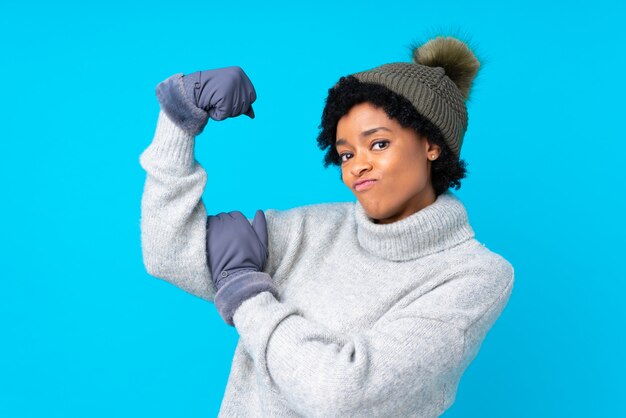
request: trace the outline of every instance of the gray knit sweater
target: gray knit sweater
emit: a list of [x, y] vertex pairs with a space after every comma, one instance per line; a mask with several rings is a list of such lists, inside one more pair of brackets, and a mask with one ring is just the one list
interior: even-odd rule
[[[512, 292], [514, 272], [511, 263], [476, 240], [463, 203], [448, 190], [430, 205], [408, 217], [390, 224], [374, 224], [358, 202], [321, 203], [285, 210], [265, 209], [270, 251], [264, 271], [272, 276], [281, 295], [279, 299], [265, 291], [243, 302], [232, 319], [240, 336], [220, 410], [219, 417], [437, 417], [453, 404], [461, 376], [477, 354], [486, 335], [504, 309]], [[141, 205], [141, 234], [143, 261], [148, 273], [208, 301], [213, 301], [215, 293], [206, 259], [206, 212], [202, 197], [208, 174], [194, 158], [195, 138], [180, 130], [161, 110], [152, 143], [141, 154], [140, 163], [147, 174]]]

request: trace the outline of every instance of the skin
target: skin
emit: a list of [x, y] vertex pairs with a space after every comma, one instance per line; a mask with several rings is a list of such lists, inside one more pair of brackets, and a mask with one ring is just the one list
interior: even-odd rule
[[[349, 187], [374, 223], [387, 224], [401, 220], [411, 215], [434, 202], [436, 197], [430, 176], [432, 161], [428, 156], [438, 157], [441, 151], [439, 146], [430, 144], [426, 137], [420, 136], [411, 128], [404, 128], [394, 119], [390, 118], [382, 108], [378, 108], [368, 102], [354, 105], [339, 121], [337, 127], [337, 139], [335, 147], [342, 160], [342, 181]], [[355, 182], [368, 178], [376, 179], [372, 187], [366, 190], [357, 191], [354, 186]], [[377, 127], [387, 128], [389, 131], [381, 129], [367, 136], [362, 133]]]

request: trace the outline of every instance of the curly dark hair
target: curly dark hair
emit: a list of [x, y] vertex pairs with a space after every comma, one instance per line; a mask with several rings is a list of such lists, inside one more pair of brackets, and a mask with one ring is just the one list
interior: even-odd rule
[[324, 167], [331, 165], [341, 166], [341, 159], [335, 148], [336, 130], [339, 119], [349, 112], [353, 106], [364, 102], [368, 102], [384, 110], [390, 118], [395, 119], [402, 127], [414, 129], [418, 135], [427, 137], [429, 143], [439, 145], [442, 151], [438, 158], [431, 163], [431, 177], [434, 191], [437, 196], [444, 192], [451, 187], [459, 189], [461, 185], [460, 180], [467, 175], [466, 162], [455, 155], [446, 143], [440, 130], [434, 124], [419, 113], [412, 105], [409, 100], [381, 85], [360, 81], [352, 75], [342, 76], [336, 84], [329, 90], [319, 127], [321, 130], [317, 138], [318, 147], [322, 150], [329, 148], [324, 157]]

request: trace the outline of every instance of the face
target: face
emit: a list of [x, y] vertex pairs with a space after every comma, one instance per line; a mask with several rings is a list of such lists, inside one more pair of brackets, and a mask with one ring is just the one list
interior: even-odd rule
[[[418, 135], [413, 129], [403, 127], [394, 119], [389, 118], [384, 110], [367, 102], [353, 106], [348, 113], [339, 120], [337, 127], [337, 139], [335, 147], [342, 160], [341, 167], [343, 182], [350, 188], [369, 216], [375, 223], [386, 224], [400, 220], [433, 203], [436, 199], [430, 176], [431, 156], [439, 157], [440, 147], [429, 143], [427, 139]], [[359, 186], [355, 184], [366, 179], [373, 180]]]

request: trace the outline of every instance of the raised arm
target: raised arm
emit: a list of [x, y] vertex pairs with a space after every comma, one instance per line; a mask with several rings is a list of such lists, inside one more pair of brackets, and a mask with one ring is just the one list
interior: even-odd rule
[[207, 214], [202, 198], [208, 174], [194, 158], [195, 138], [202, 132], [209, 119], [220, 120], [244, 114], [254, 119], [251, 103], [257, 98], [254, 88], [239, 66], [232, 66], [214, 70], [200, 71], [185, 76], [181, 73], [175, 74], [157, 85], [156, 93], [161, 107], [153, 140], [140, 156], [140, 164], [146, 172], [146, 179], [141, 202], [141, 240], [143, 260], [146, 269], [150, 275], [167, 281], [192, 294], [208, 301], [213, 301], [216, 292], [208, 266], [206, 252], [206, 226]]
[[140, 164], [147, 173], [141, 203], [141, 242], [144, 266], [150, 275], [164, 280], [192, 294], [208, 301], [213, 301], [215, 293], [206, 259], [206, 221], [207, 215], [202, 197], [208, 174], [194, 158], [195, 137], [179, 128], [162, 109], [158, 117], [156, 131], [152, 142], [143, 152], [140, 157]]

